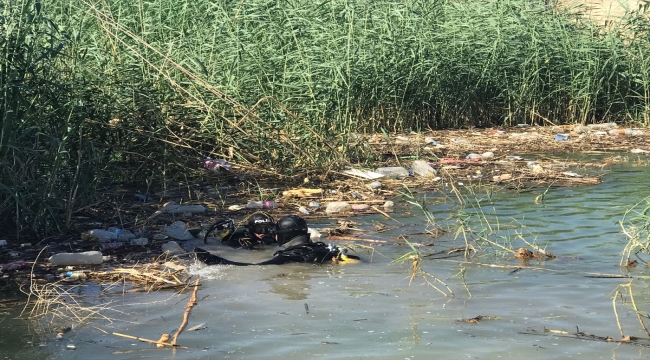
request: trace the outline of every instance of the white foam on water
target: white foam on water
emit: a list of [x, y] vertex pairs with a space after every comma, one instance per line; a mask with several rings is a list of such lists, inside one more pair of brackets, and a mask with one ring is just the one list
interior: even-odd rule
[[199, 262], [195, 262], [189, 266], [188, 270], [189, 274], [193, 276], [197, 276], [205, 280], [219, 280], [223, 278], [226, 274], [223, 270], [231, 266], [217, 265], [206, 265]]

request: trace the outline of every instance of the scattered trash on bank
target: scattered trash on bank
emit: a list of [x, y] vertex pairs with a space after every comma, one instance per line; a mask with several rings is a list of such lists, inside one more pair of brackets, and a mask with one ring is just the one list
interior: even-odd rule
[[87, 252], [67, 253], [58, 253], [51, 256], [48, 260], [51, 264], [56, 266], [65, 265], [95, 265], [103, 263], [103, 256], [102, 252], [98, 251], [85, 251]]
[[608, 130], [608, 134], [614, 136], [618, 136], [622, 135], [629, 136], [644, 136], [645, 134], [646, 133], [642, 130], [628, 129], [613, 129], [609, 131]]
[[356, 169], [350, 169], [346, 170], [343, 170], [342, 173], [358, 177], [365, 179], [370, 179], [372, 180], [384, 177], [385, 175], [380, 173], [371, 171]]
[[207, 156], [203, 161], [203, 167], [208, 170], [218, 173], [221, 173], [223, 169], [228, 172], [232, 172], [232, 166], [229, 162], [224, 159], [213, 159]]
[[162, 214], [188, 214], [205, 213], [209, 209], [201, 205], [180, 205], [173, 201], [169, 202], [165, 203], [162, 207], [149, 217], [149, 221], [150, 220]]
[[[144, 215], [142, 226], [152, 234], [144, 234], [135, 228], [129, 230], [96, 225], [80, 239], [71, 239], [56, 249], [73, 254], [93, 250], [101, 250], [103, 263], [94, 265], [106, 266], [108, 256], [124, 261], [125, 255], [139, 251], [152, 251], [156, 253], [170, 240], [174, 240], [165, 249], [171, 254], [184, 255], [184, 251], [179, 243], [196, 238], [192, 231], [201, 230], [197, 222], [223, 212], [234, 217], [244, 217], [255, 211], [269, 211], [274, 217], [286, 213], [298, 213], [308, 219], [327, 217], [343, 218], [380, 213], [385, 216], [395, 208], [394, 200], [399, 198], [399, 188], [425, 186], [428, 191], [459, 183], [469, 184], [473, 182], [514, 189], [553, 184], [559, 186], [590, 185], [600, 183], [600, 174], [598, 170], [612, 162], [625, 161], [620, 152], [643, 155], [631, 157], [643, 161], [650, 150], [645, 150], [644, 133], [607, 124], [613, 128], [586, 125], [587, 131], [581, 131], [579, 127], [566, 126], [551, 130], [538, 127], [512, 128], [507, 131], [477, 130], [436, 132], [436, 136], [424, 137], [405, 135], [397, 147], [395, 141], [380, 138], [380, 143], [371, 143], [361, 136], [356, 140], [368, 145], [381, 161], [374, 165], [380, 168], [396, 168], [397, 177], [383, 175], [374, 170], [351, 169], [342, 171], [347, 177], [335, 171], [320, 179], [311, 173], [309, 184], [315, 189], [282, 189], [264, 184], [263, 198], [275, 197], [274, 204], [284, 203], [285, 207], [273, 206], [248, 208], [242, 189], [234, 185], [200, 184], [202, 191], [206, 186], [221, 190], [197, 196], [190, 194], [190, 200], [211, 206], [188, 203], [186, 194], [193, 184], [182, 187], [179, 195], [160, 192], [136, 193], [123, 199], [132, 201], [133, 208]], [[540, 150], [536, 147], [550, 144], [557, 151], [579, 151], [583, 147], [596, 148], [603, 152], [612, 152], [612, 156], [601, 163], [585, 164], [563, 158], [554, 158], [552, 152], [543, 158], [529, 154]], [[33, 257], [42, 248], [37, 241], [17, 243], [10, 249], [2, 248], [6, 256], [3, 267], [15, 272], [24, 272], [33, 265], [23, 256]], [[155, 200], [186, 199], [178, 203], [169, 201], [157, 210]], [[566, 134], [572, 141], [551, 141], [558, 134]], [[230, 171], [226, 163], [217, 162], [219, 171]], [[348, 203], [337, 210], [329, 205], [334, 202]], [[53, 247], [47, 256], [57, 254]], [[123, 223], [133, 225], [132, 218]], [[7, 246], [5, 241], [0, 240], [0, 246]], [[60, 265], [65, 266], [94, 266], [90, 265]], [[112, 220], [111, 226], [120, 222]], [[49, 275], [38, 280], [50, 279]]]
[[186, 223], [182, 221], [176, 221], [164, 228], [163, 234], [164, 234], [174, 239], [179, 240], [188, 240], [195, 239], [195, 235], [192, 233], [193, 229], [190, 229]]
[[27, 262], [26, 262], [22, 260], [16, 260], [18, 261], [13, 261], [9, 263], [0, 265], [0, 272], [4, 273], [22, 269], [28, 266]]
[[137, 237], [131, 231], [113, 227], [111, 227], [106, 230], [100, 229], [93, 229], [82, 235], [82, 239], [87, 240], [97, 241], [101, 243], [105, 243], [117, 241], [128, 241]]
[[650, 154], [650, 150], [645, 150], [636, 148], [629, 151], [632, 153], [635, 154]]
[[376, 173], [377, 173], [381, 174], [387, 178], [392, 179], [399, 179], [408, 177], [412, 175], [408, 170], [402, 167], [380, 167], [376, 169]]
[[340, 201], [335, 201], [327, 204], [325, 210], [326, 214], [328, 215], [344, 213], [348, 213], [352, 211], [352, 207], [351, 206], [348, 202]]
[[433, 177], [437, 176], [437, 172], [433, 167], [429, 165], [427, 161], [421, 160], [417, 160], [413, 162], [411, 166], [413, 173], [419, 176], [426, 178], [433, 178]]
[[322, 195], [323, 191], [322, 189], [316, 189], [301, 188], [297, 189], [293, 189], [284, 191], [282, 194], [285, 197], [295, 197], [304, 198], [317, 197]]
[[246, 204], [245, 208], [250, 209], [274, 209], [280, 207], [284, 206], [283, 205], [282, 203], [278, 203], [274, 201], [250, 201]]

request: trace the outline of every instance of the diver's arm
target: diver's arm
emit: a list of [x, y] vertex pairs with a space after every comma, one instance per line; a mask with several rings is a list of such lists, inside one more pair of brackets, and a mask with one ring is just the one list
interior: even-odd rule
[[269, 260], [258, 263], [248, 263], [232, 261], [210, 253], [203, 249], [199, 248], [195, 248], [194, 251], [197, 257], [197, 259], [208, 265], [230, 265], [239, 266], [262, 265], [279, 265], [291, 262], [299, 261], [290, 257], [284, 256], [276, 256]]

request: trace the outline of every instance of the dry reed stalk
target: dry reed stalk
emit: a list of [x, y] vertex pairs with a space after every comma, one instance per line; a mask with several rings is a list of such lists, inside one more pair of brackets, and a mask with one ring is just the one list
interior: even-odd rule
[[329, 236], [328, 239], [334, 241], [359, 241], [363, 242], [380, 243], [385, 243], [388, 241], [382, 240], [378, 240], [366, 239], [358, 238], [350, 236]]
[[[427, 285], [439, 292], [446, 297], [451, 296], [451, 297], [455, 296], [454, 292], [451, 290], [447, 284], [437, 277], [423, 270], [420, 266], [420, 261], [419, 257], [417, 258], [412, 258], [413, 261], [411, 269], [412, 271], [409, 283], [410, 286], [415, 277], [422, 277]], [[445, 287], [448, 293], [443, 291], [434, 284], [437, 283]], [[430, 282], [429, 278], [434, 279]]]
[[[459, 263], [476, 265], [497, 268], [513, 268], [517, 269], [522, 268], [522, 265], [514, 265], [496, 264], [482, 263], [470, 261], [463, 260], [447, 259], [440, 259], [440, 261], [458, 262]], [[541, 270], [555, 272], [560, 272], [560, 270], [557, 270], [540, 267], [524, 267], [525, 269], [534, 270]]]
[[623, 295], [618, 291], [617, 291], [612, 299], [612, 303], [613, 309], [614, 312], [617, 325], [622, 338], [624, 338], [625, 337], [619, 318], [616, 307], [616, 298]]
[[183, 320], [177, 331], [174, 335], [171, 341], [171, 344], [175, 345], [178, 337], [182, 332], [187, 325], [190, 313], [192, 309], [197, 303], [196, 298], [197, 300], [197, 294], [199, 286], [200, 279], [197, 279], [195, 283], [192, 295], [187, 305], [183, 316]]
[[387, 212], [382, 211], [375, 206], [371, 206], [371, 208], [385, 217], [392, 220], [397, 222], [401, 224], [402, 223], [396, 220], [386, 213]]
[[631, 302], [634, 310], [636, 314], [641, 326], [648, 336], [650, 336], [650, 333], [644, 323], [642, 319], [642, 317], [638, 310], [637, 306], [634, 299], [632, 288], [632, 284], [630, 282], [629, 284], [621, 285], [622, 286], [628, 288], [628, 290]]
[[[461, 276], [462, 282], [469, 296], [468, 300], [472, 298], [473, 296], [468, 286], [467, 285], [465, 277], [466, 270], [465, 266], [464, 268], [463, 266], [459, 272], [460, 276]], [[455, 277], [456, 275], [452, 276]]]
[[181, 348], [186, 349], [187, 347], [182, 346], [167, 342], [148, 339], [134, 336], [115, 332], [112, 332], [113, 335], [126, 338], [140, 341], [154, 344], [159, 345], [168, 346], [176, 348]]

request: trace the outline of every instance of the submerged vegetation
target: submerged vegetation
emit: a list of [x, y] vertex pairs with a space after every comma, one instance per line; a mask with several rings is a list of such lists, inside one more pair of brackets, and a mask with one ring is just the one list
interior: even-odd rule
[[647, 15], [636, 11], [606, 31], [579, 15], [534, 1], [345, 1], [194, 1], [180, 0], [77, 2], [57, 0], [0, 1], [0, 92], [1, 120], [0, 139], [0, 213], [15, 235], [65, 230], [75, 210], [95, 202], [99, 189], [120, 182], [162, 187], [169, 181], [186, 180], [187, 169], [195, 168], [203, 156], [228, 158], [237, 164], [270, 170], [277, 175], [291, 175], [298, 168], [332, 168], [354, 161], [373, 161], [363, 145], [347, 141], [354, 132], [423, 130], [467, 126], [513, 125], [519, 123], [630, 121], [650, 125], [650, 39]]

